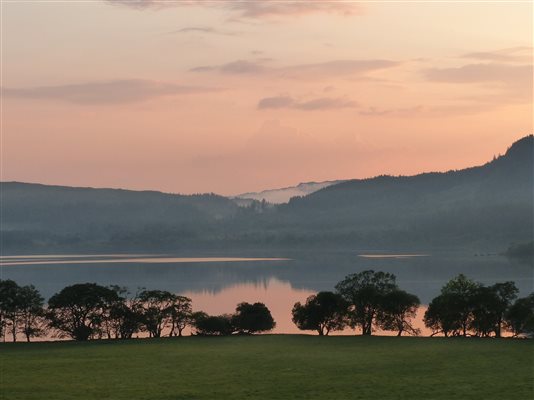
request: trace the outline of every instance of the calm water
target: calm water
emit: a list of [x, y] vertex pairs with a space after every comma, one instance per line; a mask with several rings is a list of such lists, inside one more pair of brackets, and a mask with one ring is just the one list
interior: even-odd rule
[[394, 273], [401, 288], [418, 295], [425, 304], [438, 294], [444, 283], [460, 273], [486, 284], [509, 280], [515, 282], [523, 296], [533, 291], [533, 265], [515, 262], [499, 256], [477, 256], [470, 254], [433, 253], [405, 254], [394, 252], [336, 251], [332, 252], [282, 252], [274, 254], [167, 254], [151, 255], [147, 254], [77, 255], [23, 255], [0, 257], [0, 273], [2, 279], [12, 279], [21, 285], [34, 284], [46, 298], [72, 283], [95, 282], [104, 285], [115, 284], [128, 287], [132, 293], [140, 288], [169, 290], [192, 298], [194, 309], [216, 314], [233, 312], [237, 303], [242, 301], [253, 302], [258, 301], [263, 302], [270, 308], [277, 323], [276, 333], [292, 333], [297, 331], [292, 322], [290, 312], [293, 304], [320, 290], [333, 290], [335, 284], [348, 274], [370, 269]]

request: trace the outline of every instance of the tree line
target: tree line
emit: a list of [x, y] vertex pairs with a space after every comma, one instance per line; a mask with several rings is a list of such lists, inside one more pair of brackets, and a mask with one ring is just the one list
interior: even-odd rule
[[[393, 274], [369, 270], [349, 275], [335, 286], [336, 292], [320, 292], [309, 297], [304, 304], [296, 303], [292, 311], [293, 321], [300, 329], [317, 331], [319, 335], [327, 335], [331, 332], [343, 330], [348, 327], [360, 330], [363, 335], [371, 335], [373, 330], [394, 331], [399, 336], [405, 333], [411, 335], [420, 335], [420, 330], [412, 325], [420, 304], [418, 297], [399, 288], [396, 283], [396, 278]], [[431, 336], [441, 334], [445, 336], [501, 337], [505, 330], [515, 336], [534, 336], [534, 293], [524, 298], [517, 298], [519, 291], [513, 282], [505, 282], [487, 286], [472, 280], [461, 274], [444, 284], [439, 295], [430, 302], [423, 318], [425, 326], [432, 331]]]
[[[209, 315], [204, 312], [193, 312], [191, 299], [167, 291], [141, 289], [132, 296], [125, 288], [117, 286], [105, 287], [92, 282], [68, 286], [52, 296], [45, 307], [44, 299], [34, 285], [22, 286], [11, 280], [0, 280], [0, 335], [5, 339], [8, 334], [16, 341], [18, 335], [23, 335], [28, 342], [33, 338], [47, 335], [81, 341], [92, 339], [129, 339], [142, 332], [150, 337], [181, 336], [188, 326], [192, 334], [207, 336], [222, 336], [236, 334], [251, 334], [271, 331], [276, 325], [269, 309], [262, 303], [240, 303], [233, 314]], [[396, 332], [399, 337], [404, 334], [420, 336], [421, 331], [412, 324], [421, 303], [418, 297], [399, 288], [394, 274], [370, 270], [349, 275], [335, 286], [335, 292], [323, 291], [309, 297], [304, 304], [297, 302], [291, 312], [293, 321], [299, 329], [314, 331], [321, 335], [350, 328], [358, 330], [364, 335], [370, 335], [377, 330]], [[431, 301], [424, 315], [424, 324], [434, 335], [455, 336], [500, 337], [505, 330], [516, 336], [534, 336], [534, 293], [524, 298], [517, 298], [518, 290], [513, 281], [486, 286], [460, 275], [445, 284], [438, 296]]]
[[85, 283], [68, 286], [52, 296], [45, 307], [43, 298], [33, 285], [21, 286], [11, 280], [0, 280], [0, 333], [4, 340], [8, 331], [15, 343], [18, 334], [23, 334], [28, 342], [33, 338], [48, 335], [55, 337], [84, 341], [91, 339], [131, 339], [135, 334], [143, 332], [154, 338], [162, 337], [165, 330], [169, 337], [182, 336], [184, 329], [189, 326], [199, 335], [224, 335], [236, 333], [249, 334], [271, 330], [276, 326], [268, 308], [262, 303], [249, 304], [245, 302], [238, 304], [235, 313], [216, 316], [211, 316], [203, 312], [192, 312], [192, 299], [161, 290], [141, 290], [133, 296], [124, 288], [117, 286], [106, 287], [93, 283]]

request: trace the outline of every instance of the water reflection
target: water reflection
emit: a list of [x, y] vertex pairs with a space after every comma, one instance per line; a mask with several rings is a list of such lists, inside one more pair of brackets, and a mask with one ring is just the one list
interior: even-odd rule
[[[210, 291], [194, 292], [186, 292], [185, 295], [193, 299], [195, 310], [201, 310], [213, 315], [217, 315], [233, 312], [237, 304], [244, 301], [249, 303], [262, 302], [268, 307], [276, 322], [276, 326], [272, 333], [303, 333], [316, 334], [316, 331], [300, 331], [291, 320], [291, 309], [296, 302], [304, 303], [308, 296], [317, 293], [311, 290], [295, 289], [288, 283], [279, 281], [273, 278], [258, 284], [241, 284], [229, 287], [223, 291], [215, 293]], [[423, 304], [418, 311], [413, 323], [414, 328], [420, 328], [422, 335], [429, 336], [432, 332], [424, 326], [423, 319], [427, 306]], [[361, 332], [348, 328], [341, 332], [332, 332], [331, 335], [353, 335]], [[375, 332], [381, 335], [396, 335], [396, 332]]]
[[234, 262], [257, 261], [276, 261], [289, 260], [285, 258], [257, 258], [235, 257], [174, 257], [154, 256], [142, 257], [136, 256], [128, 257], [114, 256], [118, 258], [103, 257], [100, 259], [96, 257], [87, 256], [82, 259], [71, 258], [68, 256], [61, 256], [52, 258], [45, 256], [34, 256], [32, 257], [0, 257], [0, 267], [9, 266], [57, 264], [89, 264], [140, 263], [144, 263], [148, 264], [157, 263], [193, 263]]
[[[219, 253], [156, 255], [135, 254], [121, 255], [46, 255], [39, 257], [22, 255], [1, 258], [0, 270], [2, 279], [12, 279], [21, 285], [34, 284], [46, 299], [68, 285], [85, 282], [94, 282], [103, 285], [115, 284], [129, 288], [132, 293], [141, 288], [166, 290], [191, 297], [194, 309], [216, 314], [233, 312], [237, 303], [244, 301], [252, 302], [259, 301], [266, 303], [273, 313], [278, 325], [275, 332], [286, 333], [298, 332], [291, 321], [291, 308], [296, 301], [304, 302], [307, 296], [321, 290], [333, 290], [336, 283], [349, 274], [371, 269], [394, 273], [397, 277], [397, 283], [403, 289], [419, 296], [423, 304], [428, 304], [446, 282], [460, 273], [488, 285], [496, 282], [513, 281], [519, 287], [521, 297], [533, 291], [533, 265], [513, 262], [501, 256], [476, 257], [472, 254], [458, 253], [426, 253], [404, 254], [400, 252], [374, 254], [382, 257], [359, 257], [372, 253], [359, 251], [288, 251], [273, 253], [248, 251], [237, 254]], [[24, 263], [19, 265], [5, 265], [14, 262]]]
[[395, 258], [393, 259], [406, 258], [423, 257], [427, 257], [430, 255], [428, 254], [359, 254], [358, 257], [365, 258], [382, 259]]
[[291, 311], [293, 304], [299, 301], [303, 301], [315, 291], [310, 290], [292, 288], [288, 282], [284, 282], [271, 278], [260, 283], [250, 284], [239, 284], [225, 288], [223, 291], [215, 292], [209, 290], [193, 292], [185, 292], [185, 295], [193, 299], [194, 309], [204, 311], [210, 314], [216, 315], [234, 312], [237, 304], [241, 302], [261, 302], [267, 305], [273, 316], [276, 322], [276, 328], [274, 332], [283, 333], [294, 333], [299, 331], [291, 321]]

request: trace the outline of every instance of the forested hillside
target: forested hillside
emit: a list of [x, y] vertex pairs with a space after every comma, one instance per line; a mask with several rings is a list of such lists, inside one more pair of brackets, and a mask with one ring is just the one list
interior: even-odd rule
[[2, 244], [5, 251], [50, 249], [95, 250], [135, 250], [236, 247], [304, 247], [318, 245], [360, 248], [475, 247], [506, 249], [510, 244], [532, 241], [533, 223], [533, 169], [534, 137], [530, 135], [513, 144], [505, 154], [482, 166], [443, 173], [427, 173], [414, 176], [382, 176], [361, 180], [352, 180], [330, 186], [304, 197], [293, 198], [286, 204], [270, 206], [254, 201], [249, 207], [239, 207], [230, 199], [212, 194], [187, 196], [160, 193], [109, 189], [76, 188], [7, 182], [1, 184], [2, 221]]

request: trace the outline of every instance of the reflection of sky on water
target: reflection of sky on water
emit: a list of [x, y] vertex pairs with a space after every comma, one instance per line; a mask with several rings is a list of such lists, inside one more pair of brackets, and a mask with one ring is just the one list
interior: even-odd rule
[[[267, 305], [277, 323], [274, 333], [305, 333], [316, 334], [316, 331], [300, 331], [291, 320], [291, 309], [296, 302], [304, 303], [307, 297], [315, 293], [315, 291], [292, 288], [288, 283], [279, 281], [275, 279], [271, 279], [260, 284], [240, 284], [228, 287], [217, 293], [207, 291], [201, 292], [188, 292], [184, 294], [194, 300], [194, 309], [217, 315], [232, 312], [238, 303], [245, 301], [250, 303], [261, 302]], [[431, 332], [424, 327], [423, 318], [426, 306], [422, 306], [418, 311], [417, 316], [414, 320], [414, 327], [421, 329], [422, 334], [429, 336]], [[345, 331], [332, 334], [354, 335], [356, 331], [347, 327]], [[394, 335], [394, 332], [381, 332], [380, 334]]]
[[[444, 283], [460, 273], [485, 284], [513, 280], [523, 296], [533, 291], [533, 265], [517, 263], [500, 256], [478, 256], [459, 254], [435, 254], [424, 257], [410, 257], [396, 252], [384, 255], [393, 257], [359, 257], [357, 252], [344, 251], [332, 252], [310, 252], [286, 251], [271, 255], [280, 260], [266, 260], [271, 254], [240, 253], [236, 260], [235, 254], [159, 255], [155, 259], [147, 255], [77, 256], [46, 255], [39, 258], [24, 255], [1, 260], [7, 262], [23, 260], [25, 264], [0, 267], [1, 279], [12, 279], [21, 285], [34, 284], [46, 298], [72, 283], [93, 282], [105, 285], [115, 284], [128, 287], [132, 293], [141, 287], [166, 290], [192, 297], [194, 309], [216, 314], [233, 312], [237, 303], [261, 301], [268, 305], [278, 323], [278, 332], [297, 332], [290, 319], [291, 308], [296, 301], [304, 302], [308, 295], [320, 290], [333, 290], [335, 284], [349, 274], [369, 269], [379, 270], [394, 273], [401, 288], [418, 295], [423, 303], [427, 303], [438, 294]], [[57, 259], [61, 261], [43, 264], [31, 264], [45, 260]], [[251, 260], [258, 257], [263, 260]]]
[[42, 256], [35, 256], [32, 258], [22, 258], [16, 257], [12, 258], [4, 257], [0, 257], [0, 267], [31, 265], [71, 264], [112, 264], [119, 263], [128, 264], [135, 263], [160, 264], [199, 263], [211, 263], [215, 262], [219, 263], [226, 262], [269, 261], [286, 261], [289, 259], [279, 258], [262, 258], [228, 257], [167, 257], [161, 256], [157, 257], [153, 256], [138, 257], [109, 257], [99, 256], [103, 258], [91, 257], [89, 256], [84, 259], [77, 259], [66, 256], [53, 257], [53, 258]]

